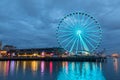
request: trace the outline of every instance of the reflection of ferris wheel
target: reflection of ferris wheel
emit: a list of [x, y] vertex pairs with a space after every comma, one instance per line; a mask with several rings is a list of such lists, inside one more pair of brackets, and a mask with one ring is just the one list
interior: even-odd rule
[[89, 15], [85, 13], [75, 12], [77, 13], [73, 13], [68, 15], [61, 19], [61, 20], [58, 27], [57, 32], [57, 38], [58, 42], [62, 48], [63, 48], [71, 53], [71, 52], [74, 53], [82, 53], [86, 52], [86, 51], [91, 53], [95, 51], [98, 47], [100, 45], [101, 39], [101, 32], [102, 34], [101, 28], [97, 20]]

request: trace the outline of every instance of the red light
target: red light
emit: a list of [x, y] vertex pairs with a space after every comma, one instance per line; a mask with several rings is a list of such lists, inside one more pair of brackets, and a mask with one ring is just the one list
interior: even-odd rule
[[53, 69], [53, 64], [54, 63], [50, 62], [50, 73], [52, 73]]

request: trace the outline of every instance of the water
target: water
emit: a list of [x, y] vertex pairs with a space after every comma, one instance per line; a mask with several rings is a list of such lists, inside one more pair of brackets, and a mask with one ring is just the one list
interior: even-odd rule
[[0, 80], [120, 80], [120, 59], [108, 59], [107, 62], [102, 63], [94, 62], [62, 62], [57, 62], [49, 61], [51, 62], [39, 61], [0, 61]]

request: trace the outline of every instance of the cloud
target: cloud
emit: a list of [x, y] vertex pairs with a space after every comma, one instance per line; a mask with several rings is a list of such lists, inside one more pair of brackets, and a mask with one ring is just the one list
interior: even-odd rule
[[112, 1], [114, 0], [11, 0], [13, 1], [7, 0], [1, 0], [0, 5], [0, 39], [2, 40], [4, 44], [9, 44], [17, 46], [18, 48], [22, 48], [41, 47], [49, 47], [58, 46], [56, 39], [56, 29], [59, 22], [61, 18], [70, 13], [80, 11], [88, 13], [96, 17], [96, 18], [100, 23], [103, 30], [103, 43], [101, 46], [101, 48], [109, 48], [113, 47], [114, 44], [115, 48], [119, 47], [120, 41], [119, 43], [120, 38], [117, 36], [120, 36], [120, 26], [119, 28], [120, 22], [119, 24], [120, 18], [119, 19], [120, 13], [120, 1], [118, 0]]

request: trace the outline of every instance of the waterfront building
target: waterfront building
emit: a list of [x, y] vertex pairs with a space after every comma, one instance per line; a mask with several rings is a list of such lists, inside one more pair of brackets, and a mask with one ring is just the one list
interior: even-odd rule
[[10, 49], [9, 52], [11, 54], [15, 53], [16, 56], [42, 56], [40, 57], [47, 56], [51, 56], [58, 55], [58, 56], [65, 53], [65, 50], [62, 48], [54, 47], [52, 48], [37, 48], [23, 49]]
[[115, 57], [117, 57], [115, 58], [119, 57], [119, 54], [118, 53], [114, 53], [110, 56]]
[[11, 49], [12, 50], [16, 49], [16, 47], [12, 45], [5, 45], [4, 47], [3, 45], [3, 50], [6, 50], [8, 53]]
[[0, 50], [0, 56], [7, 56], [7, 51], [3, 50]]

